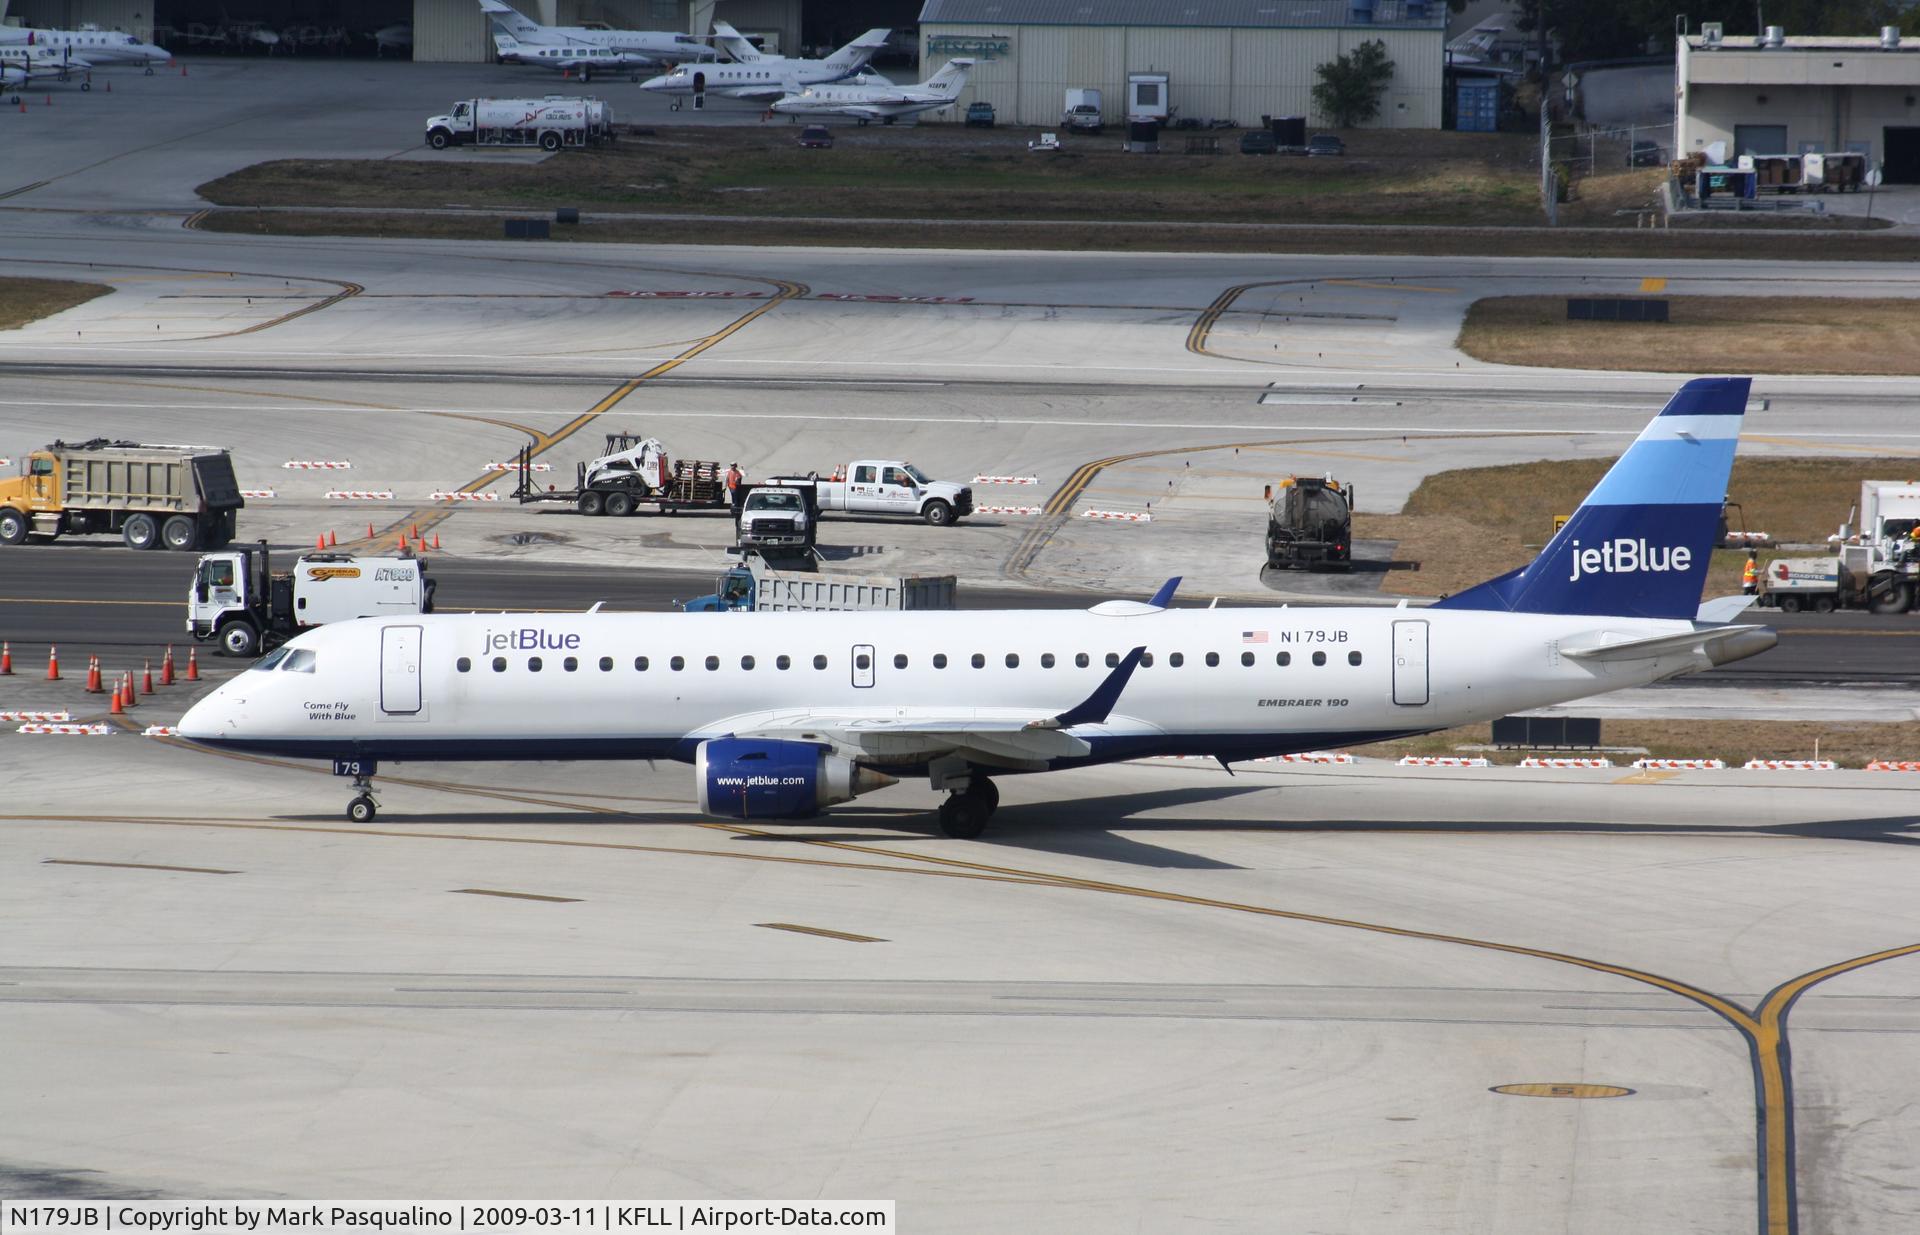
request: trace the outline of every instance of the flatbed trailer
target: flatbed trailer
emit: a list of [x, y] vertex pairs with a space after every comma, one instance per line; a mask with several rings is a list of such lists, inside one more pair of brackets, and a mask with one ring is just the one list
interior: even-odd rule
[[[660, 513], [673, 514], [682, 509], [730, 509], [723, 465], [715, 461], [659, 458], [642, 466], [619, 468], [602, 467], [590, 483], [588, 477], [589, 463], [578, 463], [573, 488], [539, 487], [532, 479], [532, 443], [522, 447], [516, 456], [517, 483], [512, 495], [520, 503], [562, 503], [572, 505], [579, 514], [623, 516], [637, 513], [643, 505], [655, 506]], [[642, 434], [608, 433], [602, 460], [632, 452], [649, 441]]]

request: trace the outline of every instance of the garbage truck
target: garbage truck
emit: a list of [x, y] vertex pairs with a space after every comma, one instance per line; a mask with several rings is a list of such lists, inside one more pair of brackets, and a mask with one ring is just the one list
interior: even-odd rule
[[214, 641], [224, 654], [243, 657], [258, 655], [314, 626], [361, 617], [432, 613], [436, 583], [428, 576], [426, 560], [407, 555], [374, 557], [335, 553], [312, 553], [297, 558], [288, 571], [274, 573], [266, 541], [254, 545], [201, 556], [188, 597], [187, 631], [198, 642]]

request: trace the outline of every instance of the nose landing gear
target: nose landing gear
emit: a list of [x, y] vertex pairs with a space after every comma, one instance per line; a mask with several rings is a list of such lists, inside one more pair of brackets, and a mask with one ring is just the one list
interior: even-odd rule
[[990, 778], [975, 773], [969, 780], [965, 788], [951, 793], [939, 809], [939, 821], [943, 832], [950, 837], [958, 839], [973, 839], [980, 835], [997, 808], [999, 800], [998, 790]]
[[356, 823], [369, 823], [377, 816], [378, 804], [373, 793], [372, 777], [377, 771], [377, 761], [370, 759], [334, 759], [334, 772], [335, 776], [352, 776], [352, 786], [357, 792], [346, 808], [347, 819]]

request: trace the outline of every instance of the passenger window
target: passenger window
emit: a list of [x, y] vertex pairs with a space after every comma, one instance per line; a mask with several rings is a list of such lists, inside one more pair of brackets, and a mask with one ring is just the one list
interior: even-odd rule
[[1020, 662], [1019, 655], [1010, 653], [1005, 655], [1005, 665], [1010, 669], [1018, 669]]
[[908, 657], [904, 654], [896, 654], [893, 659], [893, 665], [895, 669], [903, 670], [907, 668], [909, 663]]
[[684, 670], [685, 666], [685, 661], [683, 657], [676, 655], [671, 658], [669, 664], [672, 671], [678, 672]]
[[543, 664], [542, 658], [538, 657], [529, 657], [527, 664], [528, 671], [537, 672], [541, 671]]
[[1348, 663], [1352, 666], [1360, 666], [1362, 663], [1362, 653], [1356, 650], [1348, 653]]
[[494, 657], [492, 663], [492, 668], [497, 673], [504, 673], [508, 665], [505, 657]]
[[971, 666], [976, 669], [984, 668], [985, 658], [983, 654], [976, 653], [971, 656], [970, 661]]
[[717, 671], [720, 665], [719, 658], [714, 655], [710, 655], [705, 658], [704, 664], [707, 671]]
[[456, 660], [456, 671], [463, 674], [470, 672], [472, 665], [471, 659], [467, 657], [461, 657]]
[[1219, 654], [1215, 652], [1206, 653], [1205, 662], [1208, 667], [1218, 667], [1220, 660]]
[[1049, 669], [1055, 666], [1055, 655], [1049, 652], [1041, 655], [1041, 667]]
[[817, 655], [813, 659], [813, 667], [817, 670], [824, 670], [828, 668], [828, 658], [824, 655]]
[[1153, 656], [1150, 652], [1143, 654], [1139, 663], [1141, 667], [1150, 668], [1153, 666], [1154, 660]]
[[310, 674], [314, 673], [317, 659], [316, 653], [308, 649], [299, 649], [291, 652], [285, 663], [281, 666], [282, 671], [306, 673]]
[[856, 483], [873, 483], [876, 475], [876, 470], [873, 466], [869, 465], [855, 468], [854, 479]]
[[649, 669], [649, 658], [644, 656], [635, 657], [634, 665], [635, 671], [644, 672]]
[[943, 653], [937, 653], [932, 658], [932, 663], [934, 668], [939, 669], [943, 669], [947, 667], [948, 661], [947, 656]]
[[1243, 667], [1250, 667], [1254, 665], [1255, 661], [1255, 654], [1250, 651], [1244, 651], [1241, 655], [1241, 663]]
[[1327, 661], [1326, 655], [1324, 651], [1317, 651], [1313, 653], [1312, 661], [1315, 666], [1324, 666]]
[[865, 653], [859, 653], [855, 658], [855, 664], [858, 669], [865, 670], [871, 668], [872, 664], [871, 656]]
[[1087, 668], [1090, 664], [1090, 656], [1086, 653], [1082, 652], [1075, 655], [1075, 665], [1079, 668]]
[[1110, 652], [1105, 655], [1105, 663], [1106, 667], [1111, 668], [1117, 667], [1120, 661], [1120, 657], [1118, 653]]
[[1291, 656], [1289, 652], [1283, 651], [1276, 654], [1276, 665], [1283, 668], [1289, 666], [1291, 662]]
[[1184, 653], [1176, 652], [1169, 655], [1169, 665], [1176, 668], [1184, 666]]
[[783, 671], [788, 670], [791, 665], [791, 658], [787, 655], [783, 654], [776, 657], [776, 669]]
[[614, 663], [612, 657], [601, 657], [599, 663], [599, 667], [602, 672], [609, 672], [613, 669]]
[[756, 661], [754, 657], [750, 655], [742, 655], [740, 663], [741, 669], [750, 671], [755, 668]]
[[567, 672], [573, 672], [577, 670], [579, 662], [577, 658], [569, 656], [563, 660], [563, 669]]

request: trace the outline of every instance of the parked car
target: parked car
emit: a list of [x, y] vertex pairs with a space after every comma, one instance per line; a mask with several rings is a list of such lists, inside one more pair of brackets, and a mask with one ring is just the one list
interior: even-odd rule
[[1309, 139], [1307, 153], [1311, 156], [1337, 156], [1344, 155], [1345, 149], [1343, 140], [1337, 136], [1329, 134], [1316, 134]]
[[1261, 129], [1244, 132], [1240, 140], [1240, 153], [1249, 155], [1272, 154], [1276, 151], [1276, 138], [1270, 130]]
[[994, 128], [996, 120], [995, 107], [990, 103], [982, 101], [970, 104], [965, 115], [965, 125], [969, 127]]
[[810, 125], [803, 128], [798, 139], [798, 144], [804, 148], [831, 148], [834, 143], [830, 130], [822, 125]]
[[1665, 165], [1667, 161], [1664, 151], [1657, 142], [1646, 140], [1637, 140], [1633, 142], [1629, 157], [1629, 167], [1659, 167]]

